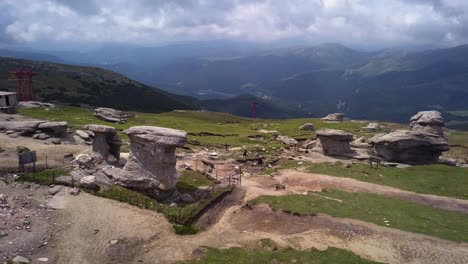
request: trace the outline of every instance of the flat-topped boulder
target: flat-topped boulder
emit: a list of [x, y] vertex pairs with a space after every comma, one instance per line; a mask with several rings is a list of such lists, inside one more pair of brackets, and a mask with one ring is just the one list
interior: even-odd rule
[[429, 164], [436, 163], [442, 152], [449, 150], [448, 142], [445, 138], [437, 134], [419, 131], [401, 130], [382, 135], [378, 135], [370, 139], [369, 138], [369, 143], [373, 144], [374, 148], [378, 155], [388, 161], [412, 164]]
[[445, 123], [441, 113], [437, 111], [434, 110], [430, 111], [423, 111], [419, 112], [410, 119], [410, 129], [415, 130], [422, 131], [430, 133], [436, 133], [442, 135], [443, 133], [443, 128], [445, 125]]
[[344, 113], [334, 113], [330, 114], [325, 117], [321, 118], [323, 120], [328, 121], [341, 122], [343, 121], [345, 116]]
[[100, 119], [108, 122], [119, 123], [125, 123], [127, 118], [127, 117], [131, 116], [129, 114], [112, 108], [107, 108], [102, 107], [94, 109], [94, 116], [95, 116]]
[[311, 123], [306, 123], [300, 127], [299, 126], [299, 130], [308, 131], [313, 131], [314, 129], [314, 125]]
[[123, 132], [128, 135], [132, 141], [136, 142], [154, 144], [158, 145], [177, 146], [182, 146], [187, 143], [187, 134], [185, 131], [167, 128], [162, 127], [148, 126], [136, 126], [128, 129]]
[[45, 122], [41, 123], [38, 125], [38, 129], [44, 132], [52, 135], [56, 137], [64, 137], [67, 135], [68, 123], [65, 121], [57, 121], [53, 122]]
[[102, 158], [110, 163], [115, 163], [119, 161], [120, 157], [120, 149], [122, 142], [114, 127], [94, 124], [84, 125], [83, 129], [91, 131], [95, 134], [92, 144], [92, 149], [94, 153], [100, 155]]
[[180, 198], [180, 194], [176, 188], [176, 184], [179, 177], [176, 170], [176, 160], [175, 149], [187, 143], [187, 134], [185, 131], [161, 127], [145, 126], [136, 126], [128, 129], [123, 132], [130, 137], [130, 152], [128, 160], [122, 170], [107, 170], [105, 173], [109, 175], [119, 184], [126, 187], [145, 192], [151, 196], [161, 201], [176, 201]]
[[316, 132], [317, 137], [319, 140], [319, 145], [322, 149], [322, 152], [326, 155], [341, 155], [352, 152], [350, 145], [350, 143], [353, 139], [353, 134], [349, 132], [339, 130], [331, 129], [321, 129]]
[[16, 132], [20, 135], [24, 135], [33, 134], [37, 129], [40, 123], [42, 123], [45, 121], [36, 120], [38, 121], [0, 121], [0, 131], [12, 131]]
[[82, 129], [91, 131], [95, 133], [116, 133], [116, 129], [113, 127], [104, 125], [94, 124], [89, 124], [82, 127], [84, 128]]

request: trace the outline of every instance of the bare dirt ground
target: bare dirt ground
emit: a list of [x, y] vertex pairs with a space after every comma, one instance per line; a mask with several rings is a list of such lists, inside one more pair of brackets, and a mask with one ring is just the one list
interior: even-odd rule
[[23, 146], [36, 151], [38, 161], [35, 165], [41, 168], [45, 168], [46, 162], [46, 155], [47, 157], [47, 164], [49, 168], [59, 167], [64, 165], [64, 155], [72, 153], [75, 155], [79, 153], [90, 153], [91, 149], [90, 146], [84, 145], [63, 144], [59, 145], [48, 144], [44, 144], [44, 141], [38, 140], [28, 137], [11, 138], [7, 135], [0, 133], [0, 147], [5, 150], [0, 153], [0, 167], [2, 171], [15, 171], [18, 167], [18, 158], [16, 148], [19, 146]]

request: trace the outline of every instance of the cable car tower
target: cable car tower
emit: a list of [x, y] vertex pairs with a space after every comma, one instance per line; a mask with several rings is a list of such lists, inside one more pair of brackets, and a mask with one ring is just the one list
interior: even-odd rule
[[20, 100], [25, 101], [36, 100], [36, 98], [34, 94], [33, 83], [34, 82], [33, 77], [37, 76], [40, 74], [35, 72], [31, 69], [18, 69], [20, 70], [10, 71], [8, 72], [10, 76], [11, 77], [7, 80], [17, 80], [19, 84], [18, 93]]
[[251, 108], [252, 114], [252, 119], [256, 119], [256, 117], [257, 107], [259, 103], [257, 101], [253, 101], [251, 106], [252, 110]]

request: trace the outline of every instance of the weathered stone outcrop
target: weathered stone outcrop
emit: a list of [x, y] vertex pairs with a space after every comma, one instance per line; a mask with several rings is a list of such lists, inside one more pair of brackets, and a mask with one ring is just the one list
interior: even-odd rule
[[127, 118], [129, 117], [129, 114], [121, 111], [110, 108], [98, 108], [94, 110], [94, 116], [102, 120], [115, 123], [125, 123]]
[[285, 144], [289, 146], [293, 146], [298, 144], [297, 140], [296, 140], [293, 138], [287, 137], [289, 136], [278, 135], [276, 138], [277, 141], [281, 141], [284, 145]]
[[41, 123], [38, 125], [38, 129], [48, 134], [58, 138], [65, 137], [67, 134], [68, 124], [65, 120], [60, 122], [47, 122]]
[[424, 111], [417, 114], [411, 118], [410, 130], [399, 130], [383, 135], [377, 135], [368, 141], [373, 145], [375, 150], [378, 155], [388, 161], [412, 164], [429, 164], [436, 163], [443, 152], [449, 150], [447, 139], [443, 135], [444, 120], [439, 112], [435, 111]]
[[314, 125], [311, 123], [306, 123], [300, 127], [299, 130], [308, 131], [313, 131], [314, 129]]
[[13, 131], [15, 132], [19, 135], [32, 135], [37, 129], [40, 123], [44, 122], [39, 120], [37, 121], [0, 121], [0, 131]]
[[351, 153], [352, 151], [350, 147], [350, 143], [353, 139], [353, 134], [348, 132], [332, 129], [321, 129], [316, 132], [317, 137], [319, 140], [319, 145], [322, 149], [322, 152], [326, 155], [342, 155], [347, 153]]
[[427, 164], [436, 163], [441, 153], [449, 149], [448, 144], [446, 139], [436, 134], [415, 131], [403, 130], [398, 130], [384, 135], [373, 137], [368, 141], [373, 145], [375, 150], [378, 155], [388, 161], [412, 164]]
[[330, 114], [325, 117], [321, 118], [322, 120], [329, 121], [341, 122], [343, 121], [345, 116], [344, 113], [334, 113]]
[[430, 133], [435, 133], [443, 136], [443, 128], [445, 125], [444, 120], [440, 112], [436, 111], [421, 111], [412, 117], [410, 121], [410, 129], [414, 131], [418, 131]]
[[129, 158], [123, 169], [106, 170], [104, 172], [113, 178], [117, 184], [130, 188], [146, 192], [153, 197], [161, 201], [173, 200], [181, 199], [176, 187], [178, 176], [176, 169], [176, 162], [175, 149], [187, 143], [187, 135], [185, 131], [159, 127], [145, 126], [136, 126], [124, 131], [130, 137], [130, 146], [131, 150]]
[[85, 125], [84, 128], [86, 130], [92, 131], [95, 135], [94, 139], [92, 143], [92, 149], [94, 153], [99, 155], [105, 160], [109, 161], [118, 162], [120, 157], [120, 149], [122, 142], [120, 138], [117, 133], [115, 128], [110, 126], [90, 124], [91, 125]]
[[365, 127], [363, 128], [367, 129], [377, 131], [375, 130], [380, 130], [381, 128], [380, 123], [376, 122], [372, 122], [370, 123]]

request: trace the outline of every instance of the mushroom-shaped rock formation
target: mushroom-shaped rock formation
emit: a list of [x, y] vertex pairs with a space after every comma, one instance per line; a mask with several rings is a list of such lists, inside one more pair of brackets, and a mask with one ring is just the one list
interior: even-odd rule
[[333, 113], [331, 114], [330, 114], [325, 117], [321, 118], [322, 120], [329, 121], [342, 122], [345, 116], [344, 113]]
[[63, 121], [59, 122], [47, 122], [41, 123], [38, 125], [38, 129], [53, 136], [61, 138], [61, 137], [65, 137], [67, 134], [68, 123], [66, 121]]
[[379, 156], [383, 157], [386, 161], [398, 162], [412, 164], [431, 164], [437, 162], [442, 152], [449, 150], [448, 143], [445, 138], [437, 134], [418, 131], [398, 130], [388, 134], [375, 136], [368, 141], [374, 145], [375, 150]]
[[342, 155], [347, 153], [351, 153], [352, 151], [350, 147], [350, 143], [353, 139], [353, 135], [352, 133], [339, 130], [331, 129], [319, 129], [316, 133], [318, 139], [319, 139], [322, 150], [325, 155]]
[[82, 128], [93, 132], [95, 136], [92, 145], [92, 149], [94, 153], [99, 154], [103, 158], [109, 161], [118, 162], [120, 157], [120, 149], [122, 142], [114, 127], [107, 126], [103, 125], [89, 124], [91, 125], [86, 125]]
[[430, 133], [435, 133], [443, 136], [443, 128], [445, 125], [444, 120], [440, 112], [432, 110], [434, 111], [423, 111], [419, 112], [411, 118], [410, 122], [410, 126], [411, 130], [420, 131]]
[[176, 160], [175, 149], [187, 143], [187, 134], [185, 131], [159, 127], [147, 126], [136, 126], [124, 131], [130, 138], [130, 146], [131, 150], [129, 158], [123, 169], [116, 172], [104, 172], [110, 174], [116, 181], [120, 185], [141, 191], [144, 191], [153, 197], [161, 201], [176, 201], [181, 197], [176, 188], [178, 177], [176, 169]]

